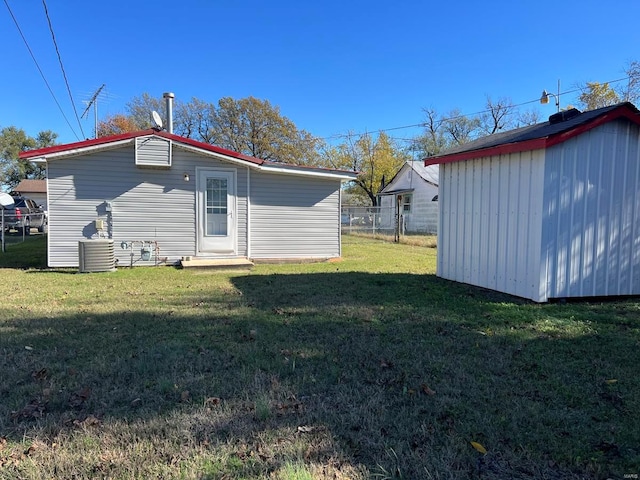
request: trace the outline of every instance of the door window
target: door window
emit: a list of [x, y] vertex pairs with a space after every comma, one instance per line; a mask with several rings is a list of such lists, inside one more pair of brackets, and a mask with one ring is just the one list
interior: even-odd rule
[[205, 197], [206, 213], [206, 236], [223, 236], [227, 235], [227, 200], [228, 188], [227, 179], [219, 178], [207, 178], [206, 183]]

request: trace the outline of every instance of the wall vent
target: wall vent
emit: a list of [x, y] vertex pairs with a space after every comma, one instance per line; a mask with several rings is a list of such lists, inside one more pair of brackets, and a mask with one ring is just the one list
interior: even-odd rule
[[93, 239], [89, 240], [80, 240], [78, 245], [79, 265], [79, 273], [105, 272], [111, 272], [116, 270], [115, 263], [114, 243], [112, 239]]
[[135, 146], [135, 163], [137, 167], [158, 168], [167, 169], [171, 167], [172, 161], [172, 143], [170, 140], [155, 136], [136, 137]]

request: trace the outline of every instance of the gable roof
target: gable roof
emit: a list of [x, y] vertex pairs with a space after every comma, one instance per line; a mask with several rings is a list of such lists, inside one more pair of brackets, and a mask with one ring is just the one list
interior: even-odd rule
[[439, 180], [439, 165], [433, 165], [425, 166], [424, 161], [419, 160], [417, 161], [407, 161], [398, 171], [385, 187], [380, 191], [380, 195], [387, 195], [415, 190], [412, 182], [412, 178], [408, 178], [403, 174], [408, 171], [415, 172], [421, 180], [438, 188]]
[[305, 175], [314, 175], [340, 178], [344, 180], [354, 180], [357, 176], [357, 172], [342, 170], [308, 166], [302, 166], [264, 160], [202, 142], [163, 131], [150, 129], [103, 137], [66, 144], [56, 145], [35, 150], [21, 152], [18, 158], [38, 163], [86, 154], [92, 152], [116, 148], [133, 143], [139, 137], [155, 136], [167, 139], [187, 149], [194, 149], [202, 154], [221, 155], [232, 161], [276, 173], [285, 173]]
[[546, 148], [566, 141], [598, 126], [620, 118], [625, 118], [636, 124], [640, 125], [640, 112], [631, 102], [626, 102], [585, 112], [574, 110], [564, 111], [551, 116], [549, 121], [504, 132], [497, 133], [483, 137], [463, 145], [448, 150], [442, 154], [424, 159], [425, 165], [441, 164], [467, 160], [475, 158]]
[[35, 193], [47, 193], [47, 187], [46, 180], [40, 179], [24, 179], [12, 190], [22, 194]]

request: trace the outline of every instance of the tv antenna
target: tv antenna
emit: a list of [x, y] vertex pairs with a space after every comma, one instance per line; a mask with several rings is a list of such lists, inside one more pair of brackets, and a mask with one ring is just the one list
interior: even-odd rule
[[97, 100], [98, 96], [105, 86], [103, 83], [96, 91], [91, 98], [87, 103], [87, 106], [83, 113], [82, 112], [81, 118], [84, 118], [92, 105], [94, 105], [94, 122], [95, 126], [94, 133], [94, 138], [97, 138], [98, 134], [98, 121], [97, 104]]

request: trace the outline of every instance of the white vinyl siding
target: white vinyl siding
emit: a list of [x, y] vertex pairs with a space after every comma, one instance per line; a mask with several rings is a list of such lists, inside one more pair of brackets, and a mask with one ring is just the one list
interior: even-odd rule
[[250, 249], [252, 259], [325, 258], [338, 257], [340, 253], [340, 226], [339, 222], [340, 200], [339, 193], [341, 181], [310, 177], [251, 172], [251, 199], [250, 210], [251, 214]]

